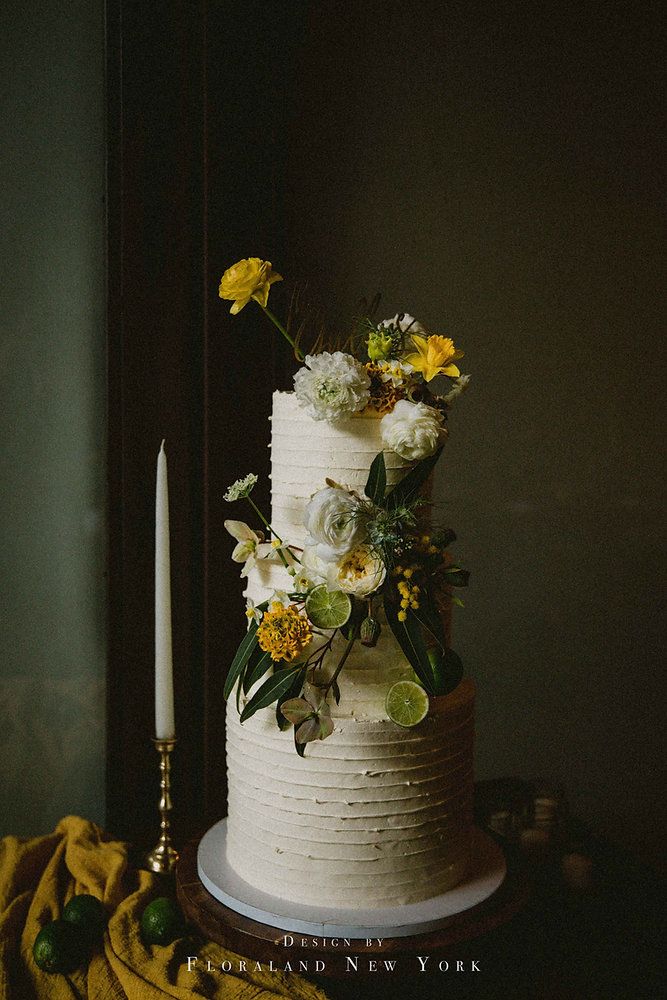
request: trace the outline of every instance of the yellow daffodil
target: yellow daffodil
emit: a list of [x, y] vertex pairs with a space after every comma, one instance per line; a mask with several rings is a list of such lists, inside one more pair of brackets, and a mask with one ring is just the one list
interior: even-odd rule
[[416, 353], [409, 354], [403, 360], [412, 365], [415, 371], [422, 373], [426, 382], [430, 382], [437, 375], [442, 374], [453, 377], [458, 377], [460, 372], [457, 366], [451, 362], [463, 357], [464, 352], [456, 349], [451, 338], [435, 335], [425, 338], [414, 334], [411, 339], [417, 349]]
[[252, 299], [258, 302], [264, 309], [267, 305], [270, 286], [274, 283], [282, 280], [281, 275], [272, 272], [272, 263], [253, 257], [238, 262], [226, 270], [221, 279], [219, 289], [219, 295], [222, 299], [234, 300], [229, 313], [236, 315]]

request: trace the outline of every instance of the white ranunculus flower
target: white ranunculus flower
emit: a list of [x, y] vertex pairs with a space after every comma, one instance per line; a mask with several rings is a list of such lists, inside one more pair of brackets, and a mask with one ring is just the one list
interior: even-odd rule
[[359, 544], [348, 554], [338, 566], [336, 580], [338, 588], [347, 594], [360, 598], [368, 596], [377, 590], [383, 584], [386, 574], [386, 569], [384, 564], [371, 547], [365, 544]]
[[348, 354], [338, 351], [332, 354], [328, 352], [306, 356], [304, 365], [294, 376], [295, 393], [299, 403], [313, 419], [334, 421], [347, 417], [364, 409], [370, 398], [369, 390], [370, 380], [365, 367]]
[[308, 532], [305, 544], [314, 546], [316, 555], [325, 562], [339, 562], [361, 539], [365, 530], [365, 524], [358, 504], [347, 490], [339, 487], [327, 486], [316, 493], [305, 507], [304, 524]]
[[432, 455], [446, 440], [447, 432], [443, 424], [443, 416], [438, 410], [420, 402], [416, 403], [405, 400], [399, 400], [392, 411], [383, 417], [380, 426], [383, 444], [403, 458], [411, 461], [423, 459]]

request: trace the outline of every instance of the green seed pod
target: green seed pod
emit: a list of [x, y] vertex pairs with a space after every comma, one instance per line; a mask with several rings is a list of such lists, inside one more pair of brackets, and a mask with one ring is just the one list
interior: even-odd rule
[[381, 627], [378, 621], [369, 616], [362, 621], [360, 628], [360, 640], [363, 645], [369, 647], [374, 647], [376, 644], [381, 632]]

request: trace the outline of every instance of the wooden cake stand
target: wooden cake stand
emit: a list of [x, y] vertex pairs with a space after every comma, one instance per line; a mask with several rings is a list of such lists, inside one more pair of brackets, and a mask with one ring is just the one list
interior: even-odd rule
[[[210, 830], [205, 837], [187, 844], [176, 870], [177, 895], [184, 914], [203, 935], [238, 955], [281, 970], [290, 962], [292, 971], [310, 975], [339, 977], [350, 971], [349, 956], [356, 960], [358, 974], [367, 974], [393, 970], [384, 966], [385, 960], [393, 960], [404, 970], [419, 972], [416, 955], [430, 956], [427, 972], [437, 970], [437, 963], [455, 948], [480, 938], [506, 923], [523, 908], [529, 897], [529, 880], [522, 858], [513, 852], [504, 851], [504, 877], [500, 877], [498, 887], [482, 901], [443, 918], [436, 929], [427, 932], [393, 937], [379, 933], [365, 938], [347, 935], [336, 937], [318, 935], [259, 921], [236, 911], [216, 898], [205, 886], [198, 857], [201, 841], [212, 835]], [[495, 842], [491, 842], [492, 850], [499, 851]]]

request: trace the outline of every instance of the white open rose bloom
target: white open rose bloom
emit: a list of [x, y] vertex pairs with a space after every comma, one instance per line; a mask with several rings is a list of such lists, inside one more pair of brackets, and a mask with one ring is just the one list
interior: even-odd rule
[[328, 352], [306, 356], [304, 365], [294, 376], [295, 393], [299, 403], [312, 419], [334, 421], [347, 417], [364, 409], [369, 400], [370, 379], [364, 366], [349, 354], [337, 351], [332, 354]]
[[447, 432], [443, 424], [443, 416], [438, 410], [420, 402], [416, 403], [405, 400], [399, 400], [392, 411], [383, 417], [380, 426], [382, 440], [386, 447], [390, 449], [406, 460], [421, 460], [434, 454], [441, 445], [445, 443]]
[[384, 564], [371, 547], [365, 544], [359, 544], [345, 557], [338, 567], [336, 581], [338, 588], [348, 594], [360, 598], [367, 597], [378, 589], [384, 581], [386, 574], [386, 569]]
[[315, 494], [306, 506], [304, 516], [304, 524], [308, 532], [305, 545], [314, 547], [315, 555], [325, 562], [339, 562], [361, 539], [366, 529], [357, 504], [349, 492], [341, 487], [327, 486]]

